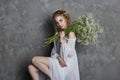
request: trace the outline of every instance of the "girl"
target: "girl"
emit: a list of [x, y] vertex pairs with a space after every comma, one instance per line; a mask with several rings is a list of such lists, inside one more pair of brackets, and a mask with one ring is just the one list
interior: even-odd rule
[[40, 72], [42, 72], [47, 75], [47, 77], [51, 80], [80, 80], [80, 78], [78, 66], [78, 62], [75, 48], [76, 38], [75, 33], [73, 32], [71, 32], [67, 35], [65, 35], [64, 31], [68, 26], [70, 23], [70, 18], [68, 13], [65, 12], [67, 11], [62, 10], [58, 10], [53, 13], [53, 19], [55, 23], [56, 27], [56, 34], [59, 34], [60, 35], [60, 39], [58, 40], [54, 40], [54, 45], [51, 52], [51, 57], [47, 57], [37, 56], [33, 57], [32, 62], [32, 64], [28, 66], [28, 68], [29, 72], [33, 79], [34, 80], [42, 80], [41, 77], [39, 77]]

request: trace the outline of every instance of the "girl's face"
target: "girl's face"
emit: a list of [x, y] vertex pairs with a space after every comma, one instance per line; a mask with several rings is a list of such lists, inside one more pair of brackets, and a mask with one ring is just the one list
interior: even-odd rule
[[55, 22], [58, 28], [63, 30], [67, 28], [67, 21], [65, 17], [61, 15], [55, 17]]

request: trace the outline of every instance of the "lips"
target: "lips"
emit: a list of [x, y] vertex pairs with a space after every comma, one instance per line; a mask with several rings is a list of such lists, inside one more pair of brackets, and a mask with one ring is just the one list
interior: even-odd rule
[[58, 26], [61, 28], [63, 28], [63, 26]]
[[60, 26], [61, 29], [63, 26]]

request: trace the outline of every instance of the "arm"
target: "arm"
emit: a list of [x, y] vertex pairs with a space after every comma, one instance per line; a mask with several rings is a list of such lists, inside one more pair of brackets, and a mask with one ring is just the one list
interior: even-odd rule
[[[57, 56], [59, 56], [57, 52], [56, 45], [56, 41], [54, 39], [54, 43], [51, 53], [51, 57], [53, 58], [57, 58]], [[54, 33], [57, 34], [58, 34], [58, 32]]]
[[51, 53], [51, 57], [53, 58], [57, 58], [57, 56], [59, 56], [57, 52], [56, 51], [55, 47], [53, 47]]
[[53, 58], [57, 58], [59, 63], [60, 63], [61, 67], [63, 67], [67, 66], [65, 62], [60, 56], [57, 52], [56, 46], [56, 42], [54, 40], [54, 45], [52, 49], [51, 56]]
[[65, 59], [68, 58], [72, 57], [73, 53], [74, 55], [75, 49], [76, 37], [74, 32], [70, 32], [68, 35], [68, 38], [66, 42], [64, 36], [64, 31], [63, 33], [60, 33], [60, 38], [61, 46], [60, 50], [62, 54], [62, 55]]
[[58, 54], [56, 50], [55, 45], [54, 46], [52, 49], [51, 56], [53, 58], [57, 58], [59, 63], [60, 63], [61, 67], [63, 67], [67, 66], [65, 62]]
[[62, 59], [64, 58], [61, 58], [59, 55], [57, 58], [61, 66], [62, 67], [66, 67], [67, 66], [66, 62]]

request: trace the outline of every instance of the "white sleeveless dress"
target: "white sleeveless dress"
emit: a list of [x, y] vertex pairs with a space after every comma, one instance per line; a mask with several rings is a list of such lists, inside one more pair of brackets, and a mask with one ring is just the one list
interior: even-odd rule
[[[54, 45], [51, 52], [51, 57], [49, 59], [49, 65], [51, 80], [80, 80], [80, 77], [78, 65], [78, 61], [75, 48], [76, 38], [72, 39], [67, 39], [69, 38], [65, 37], [65, 43], [62, 44], [61, 45], [59, 40], [55, 40], [54, 43]], [[58, 61], [57, 58], [58, 55], [62, 57], [65, 61], [67, 65], [67, 67], [61, 67], [61, 66]]]

